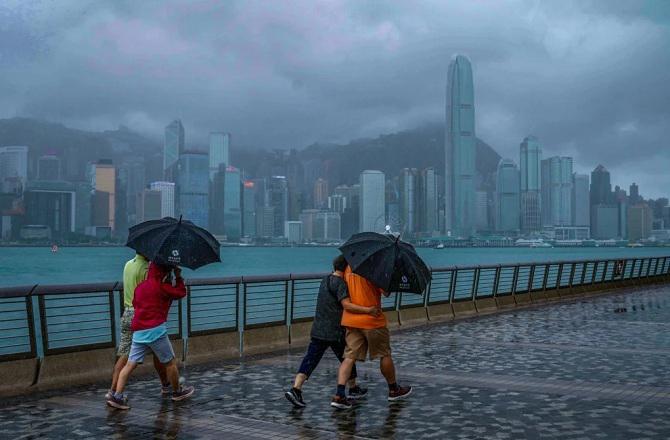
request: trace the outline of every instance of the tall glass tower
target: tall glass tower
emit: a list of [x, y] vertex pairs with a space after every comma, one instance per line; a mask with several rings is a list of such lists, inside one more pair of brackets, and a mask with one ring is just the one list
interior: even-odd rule
[[164, 153], [163, 157], [164, 159], [163, 167], [165, 180], [173, 180], [173, 168], [179, 159], [180, 154], [184, 152], [184, 148], [185, 139], [184, 128], [180, 120], [175, 120], [168, 124], [165, 128]]
[[471, 63], [467, 57], [460, 55], [454, 55], [449, 66], [447, 83], [446, 106], [445, 147], [446, 152], [445, 171], [445, 228], [447, 232], [451, 231], [453, 236], [468, 237], [474, 233], [475, 227], [475, 119], [473, 81]]
[[520, 186], [521, 208], [521, 230], [526, 233], [539, 231], [541, 227], [541, 165], [542, 149], [538, 139], [534, 136], [527, 136], [520, 145]]
[[572, 224], [572, 205], [571, 201], [572, 193], [573, 158], [569, 157], [564, 157], [554, 156], [541, 161], [541, 168], [542, 213], [542, 221], [544, 226], [567, 226]]
[[519, 214], [520, 210], [519, 191], [519, 170], [516, 164], [510, 159], [501, 159], [497, 167], [496, 182], [496, 230], [502, 232], [510, 233], [518, 232], [519, 228]]
[[364, 170], [360, 175], [360, 225], [359, 230], [362, 232], [383, 232], [386, 224], [385, 211], [386, 192], [385, 189], [385, 174], [377, 170]]
[[209, 170], [210, 180], [213, 180], [214, 174], [219, 171], [219, 167], [222, 163], [227, 166], [231, 165], [229, 157], [230, 135], [229, 133], [219, 132], [213, 132], [209, 134]]

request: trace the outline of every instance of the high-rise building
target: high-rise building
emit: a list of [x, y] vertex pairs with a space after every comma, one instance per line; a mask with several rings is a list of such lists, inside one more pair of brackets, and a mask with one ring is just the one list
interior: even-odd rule
[[501, 159], [497, 167], [496, 182], [496, 195], [495, 206], [496, 212], [495, 216], [496, 230], [501, 232], [512, 233], [517, 233], [520, 228], [520, 199], [519, 192], [520, 184], [519, 179], [520, 177], [519, 170], [513, 160], [509, 159]]
[[471, 63], [467, 57], [460, 55], [456, 55], [451, 60], [448, 73], [446, 101], [446, 118], [445, 141], [446, 158], [445, 163], [445, 198], [446, 212], [445, 227], [455, 236], [467, 237], [473, 235], [475, 228], [475, 160], [476, 150], [474, 92]]
[[61, 167], [60, 160], [57, 156], [53, 155], [46, 155], [38, 158], [37, 171], [37, 180], [44, 181], [57, 181], [61, 180]]
[[542, 149], [538, 139], [534, 136], [527, 136], [520, 145], [520, 194], [521, 216], [521, 230], [525, 233], [538, 232], [541, 228], [541, 167]]
[[645, 239], [647, 239], [651, 236], [653, 217], [653, 212], [647, 203], [637, 203], [639, 204], [629, 206], [627, 212], [627, 237], [629, 241], [634, 242]]
[[[239, 241], [242, 235], [241, 188], [242, 190], [240, 170], [228, 165], [225, 169], [224, 194], [224, 229], [226, 237], [230, 241]], [[225, 166], [221, 165], [222, 169]]]
[[187, 151], [180, 155], [176, 169], [176, 175], [177, 179], [176, 183], [178, 199], [177, 203], [178, 213], [186, 219], [191, 221], [197, 225], [205, 228], [209, 226], [209, 214], [208, 209], [209, 203], [209, 165], [208, 154], [194, 151]]
[[284, 235], [286, 238], [288, 243], [298, 244], [303, 242], [303, 225], [301, 221], [285, 221], [285, 230]]
[[257, 226], [256, 228], [257, 236], [266, 239], [272, 238], [275, 234], [275, 211], [274, 207], [270, 206], [259, 206], [257, 209], [257, 213], [256, 217], [257, 221]]
[[568, 226], [572, 224], [572, 175], [573, 161], [571, 157], [563, 157], [555, 156], [541, 161], [541, 177], [542, 215], [544, 226]]
[[[405, 168], [401, 170], [399, 181], [399, 196], [400, 232], [405, 236], [412, 236], [417, 232], [418, 220], [418, 199], [419, 194], [417, 186], [418, 174], [418, 170], [414, 168]], [[385, 199], [389, 202], [389, 196]]]
[[[83, 183], [75, 183], [53, 180], [28, 181], [23, 193], [23, 202], [25, 211], [24, 224], [45, 226], [49, 228], [52, 238], [61, 240], [67, 238], [67, 235], [76, 231], [82, 232], [89, 223], [90, 219], [90, 185]], [[89, 210], [81, 212], [82, 206], [86, 209], [87, 204]]]
[[223, 132], [213, 132], [209, 134], [209, 168], [210, 180], [213, 180], [215, 173], [219, 170], [219, 166], [223, 164], [225, 166], [231, 165], [229, 157], [230, 139], [230, 134]]
[[163, 156], [163, 166], [164, 178], [171, 181], [174, 177], [174, 168], [180, 158], [180, 156], [185, 150], [185, 138], [184, 127], [179, 119], [173, 121], [165, 127], [165, 134]]
[[27, 181], [28, 173], [28, 146], [6, 146], [0, 148], [0, 192], [13, 192], [23, 187]]
[[487, 191], [481, 190], [477, 190], [475, 193], [475, 198], [476, 202], [475, 207], [475, 227], [477, 231], [490, 231], [489, 218], [489, 214], [488, 210], [489, 204], [488, 195]]
[[572, 217], [572, 226], [590, 226], [589, 186], [589, 176], [586, 174], [580, 174], [574, 173], [573, 176], [572, 201], [571, 205]]
[[162, 195], [160, 190], [146, 189], [137, 195], [136, 219], [137, 223], [161, 218], [162, 212]]
[[274, 209], [274, 237], [282, 237], [284, 233], [284, 222], [289, 220], [289, 198], [288, 183], [285, 176], [271, 176], [268, 192], [268, 205]]
[[314, 241], [316, 237], [315, 233], [316, 215], [321, 211], [317, 209], [307, 209], [300, 212], [299, 218], [302, 223], [303, 227], [303, 236], [304, 240], [310, 242]]
[[613, 203], [613, 198], [609, 171], [602, 165], [598, 165], [591, 174], [590, 205], [609, 204]]
[[242, 236], [251, 238], [256, 237], [256, 212], [257, 208], [256, 199], [256, 183], [252, 180], [244, 180], [242, 187]]
[[383, 232], [386, 224], [385, 213], [385, 176], [383, 172], [376, 170], [364, 170], [360, 175], [360, 201], [359, 210], [360, 214], [359, 229], [362, 232]]
[[150, 185], [150, 189], [155, 191], [159, 191], [161, 195], [161, 217], [175, 217], [175, 184], [171, 182], [157, 181], [159, 182], [152, 182]]
[[418, 183], [419, 188], [418, 219], [418, 227], [419, 231], [430, 235], [439, 231], [438, 223], [438, 183], [434, 168], [430, 167], [421, 171]]
[[629, 188], [629, 203], [632, 208], [632, 205], [636, 205], [642, 202], [642, 199], [639, 194], [639, 187], [636, 183], [632, 183]]
[[93, 221], [92, 226], [101, 227], [108, 227], [113, 234], [116, 228], [115, 216], [116, 214], [116, 170], [111, 160], [105, 160], [103, 159], [94, 164], [89, 164], [89, 177], [94, 191], [93, 198]]
[[335, 188], [334, 195], [341, 196], [346, 199], [346, 206], [341, 214], [341, 235], [346, 238], [358, 232], [359, 232], [360, 222], [360, 184], [356, 184], [351, 186], [341, 185]]
[[314, 192], [313, 197], [314, 203], [314, 207], [318, 209], [324, 209], [327, 205], [328, 198], [329, 192], [328, 185], [328, 181], [322, 178], [318, 178], [315, 182], [314, 187]]
[[342, 214], [348, 208], [347, 199], [344, 195], [340, 194], [334, 194], [328, 197], [328, 210]]
[[334, 212], [324, 211], [316, 213], [314, 220], [314, 227], [313, 234], [316, 241], [325, 243], [334, 242], [339, 242], [341, 239], [341, 223], [340, 214]]

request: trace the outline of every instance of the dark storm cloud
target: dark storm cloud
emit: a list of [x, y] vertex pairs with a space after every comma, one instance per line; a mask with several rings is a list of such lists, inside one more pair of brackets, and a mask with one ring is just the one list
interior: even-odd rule
[[478, 134], [502, 154], [518, 160], [518, 143], [531, 132], [541, 138], [546, 156], [558, 154], [574, 155], [578, 171], [588, 171], [601, 162], [612, 171], [615, 183], [639, 182], [642, 193], [655, 196], [668, 193], [670, 153], [667, 137], [670, 126], [669, 49], [670, 2], [622, 1], [491, 1], [443, 2], [331, 1], [327, 2], [177, 1], [87, 1], [30, 2], [13, 0], [0, 5], [0, 116], [36, 116], [85, 128], [111, 128], [121, 123], [158, 138], [171, 118], [181, 117], [186, 126], [188, 143], [203, 144], [208, 130], [231, 130], [236, 144], [271, 148], [300, 147], [315, 141], [337, 141], [389, 132], [443, 119], [446, 72], [451, 55], [457, 51], [471, 57], [474, 71]]

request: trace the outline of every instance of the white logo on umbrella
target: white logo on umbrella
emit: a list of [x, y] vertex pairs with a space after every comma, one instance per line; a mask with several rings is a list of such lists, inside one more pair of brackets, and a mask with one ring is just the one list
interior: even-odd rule
[[171, 251], [171, 255], [168, 258], [168, 262], [171, 263], [177, 264], [180, 263], [180, 254], [178, 250], [176, 249], [175, 249]]

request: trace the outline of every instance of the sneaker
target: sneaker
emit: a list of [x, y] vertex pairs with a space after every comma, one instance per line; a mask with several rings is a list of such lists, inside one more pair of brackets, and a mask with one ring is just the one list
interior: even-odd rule
[[193, 395], [194, 391], [194, 387], [193, 386], [190, 386], [186, 387], [181, 387], [179, 391], [175, 392], [172, 393], [172, 397], [171, 400], [174, 401], [180, 401], [188, 398]]
[[112, 398], [114, 391], [110, 389], [111, 390], [108, 390], [105, 396], [105, 400], [108, 400]]
[[290, 401], [296, 408], [304, 408], [306, 405], [304, 401], [303, 400], [302, 393], [293, 388], [292, 389], [286, 392], [285, 395], [286, 399]]
[[346, 397], [338, 396], [340, 395], [335, 395], [332, 399], [331, 403], [331, 407], [344, 410], [345, 409], [351, 409], [353, 405], [352, 406], [352, 401]]
[[395, 401], [404, 399], [412, 393], [412, 387], [401, 387], [399, 386], [396, 390], [392, 391], [389, 391], [388, 400], [389, 401]]
[[130, 406], [129, 406], [127, 397], [125, 395], [121, 397], [116, 397], [115, 395], [111, 395], [107, 402], [108, 405], [114, 408], [122, 410], [126, 410], [130, 409]]
[[357, 387], [351, 388], [349, 389], [348, 398], [354, 400], [358, 400], [363, 398], [367, 396], [368, 390], [367, 388], [363, 388], [359, 386], [355, 386]]
[[172, 390], [172, 389], [171, 385], [167, 384], [169, 385], [162, 385], [161, 388], [161, 394], [164, 398], [165, 397], [171, 394]]

